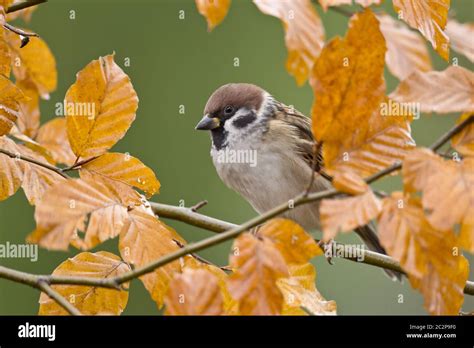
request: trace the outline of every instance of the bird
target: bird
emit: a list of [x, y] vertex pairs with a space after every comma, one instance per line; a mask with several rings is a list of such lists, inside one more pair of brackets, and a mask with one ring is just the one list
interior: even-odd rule
[[[315, 163], [322, 164], [323, 160], [320, 152], [314, 156], [316, 142], [312, 133], [312, 120], [294, 108], [276, 100], [270, 93], [257, 85], [246, 83], [229, 83], [218, 88], [211, 94], [204, 108], [204, 115], [194, 129], [210, 131], [212, 145], [210, 154], [217, 173], [226, 186], [240, 194], [260, 215], [282, 203], [290, 200], [304, 192], [319, 192], [332, 187], [328, 178], [315, 171]], [[319, 202], [314, 202], [289, 209], [282, 216], [292, 220], [307, 230], [320, 229]], [[371, 251], [387, 254], [380, 242], [373, 226], [369, 225], [358, 227], [355, 231]], [[401, 280], [401, 273], [385, 269], [385, 273], [393, 280]], [[241, 160], [253, 158], [255, 163], [246, 163]]]

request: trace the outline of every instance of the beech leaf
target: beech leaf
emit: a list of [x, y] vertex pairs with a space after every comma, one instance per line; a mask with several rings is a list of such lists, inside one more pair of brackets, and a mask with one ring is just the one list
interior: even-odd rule
[[196, 0], [196, 5], [199, 12], [202, 15], [206, 18], [208, 26], [208, 31], [212, 31], [216, 26], [222, 22], [228, 13], [231, 2], [231, 0]]

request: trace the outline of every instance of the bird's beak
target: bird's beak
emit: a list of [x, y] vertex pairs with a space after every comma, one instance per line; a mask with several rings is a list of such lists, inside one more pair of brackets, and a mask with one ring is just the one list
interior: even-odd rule
[[219, 119], [215, 117], [213, 118], [206, 114], [196, 126], [195, 129], [198, 130], [211, 130], [219, 127], [220, 125], [220, 121]]

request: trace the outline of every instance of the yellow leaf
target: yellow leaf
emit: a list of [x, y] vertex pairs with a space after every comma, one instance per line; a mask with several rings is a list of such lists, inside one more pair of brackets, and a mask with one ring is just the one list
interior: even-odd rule
[[300, 226], [291, 220], [281, 218], [277, 218], [269, 221], [259, 228], [258, 232], [258, 236], [269, 239], [280, 252], [287, 263], [293, 263], [297, 264], [306, 263], [313, 257], [323, 254], [322, 250], [311, 236]]
[[455, 20], [451, 18], [448, 21], [446, 28], [446, 34], [448, 35], [452, 49], [466, 56], [470, 61], [474, 63], [474, 44], [472, 38], [474, 35], [474, 23], [460, 23]]
[[380, 23], [380, 29], [383, 34], [387, 44], [386, 63], [391, 73], [400, 80], [402, 80], [409, 76], [413, 71], [428, 71], [432, 70], [432, 66], [430, 56], [426, 46], [425, 42], [419, 34], [407, 28], [400, 22], [386, 14], [379, 14], [377, 17]]
[[18, 117], [20, 112], [20, 102], [25, 101], [26, 99], [22, 91], [12, 83], [9, 79], [2, 75], [0, 75], [0, 136], [8, 134]]
[[[460, 153], [465, 156], [474, 156], [474, 122], [468, 125], [458, 133], [451, 138], [451, 144], [454, 149]], [[459, 117], [456, 123], [458, 124], [470, 117], [474, 117], [474, 113], [465, 113]]]
[[459, 66], [450, 66], [445, 71], [419, 72], [415, 72], [406, 79], [400, 83], [396, 90], [390, 94], [391, 98], [401, 103], [414, 103], [419, 104], [421, 112], [429, 112], [442, 113], [474, 111], [474, 74], [468, 70]]
[[[23, 172], [18, 160], [15, 160], [4, 154], [0, 153], [0, 201], [4, 200], [13, 195], [18, 189], [21, 185], [23, 178]], [[12, 140], [4, 136], [0, 136], [0, 149], [8, 151], [15, 154], [17, 150], [16, 145]]]
[[450, 4], [450, 0], [393, 0], [394, 9], [398, 14], [399, 18], [403, 20], [413, 28], [418, 29], [425, 38], [431, 43], [434, 48], [444, 60], [448, 61], [449, 57], [449, 39], [444, 31], [446, 26], [448, 13]]
[[208, 31], [212, 31], [217, 25], [221, 23], [228, 13], [231, 2], [231, 0], [196, 0], [196, 5], [199, 12], [202, 15], [206, 18], [208, 26]]
[[228, 284], [230, 292], [233, 298], [237, 300], [239, 304], [239, 313], [243, 315], [277, 315], [281, 314], [283, 306], [283, 296], [276, 283], [278, 279], [288, 276], [288, 270], [284, 259], [278, 250], [269, 239], [260, 240], [250, 234], [246, 233], [237, 238], [234, 244], [234, 252], [230, 259], [230, 265], [235, 271], [229, 278]]
[[183, 273], [175, 275], [169, 286], [168, 292], [165, 298], [166, 311], [165, 315], [220, 315], [224, 314], [223, 307], [223, 299], [219, 285], [217, 276], [210, 272], [204, 269], [184, 269]]
[[359, 176], [355, 172], [346, 171], [344, 172], [336, 172], [333, 178], [332, 184], [337, 190], [348, 194], [353, 195], [361, 194], [367, 191], [369, 188], [368, 184]]
[[[128, 291], [96, 287], [77, 285], [52, 285], [52, 288], [55, 290], [75, 307], [84, 315], [120, 315], [126, 307], [128, 300]], [[53, 275], [60, 276], [88, 277], [102, 279], [111, 278], [130, 271], [130, 267], [117, 256], [108, 252], [102, 251], [95, 253], [83, 252], [68, 260], [63, 262], [54, 270]], [[41, 293], [39, 302], [40, 304], [39, 315], [68, 315], [66, 311], [45, 293]], [[122, 285], [128, 290], [128, 282]]]
[[[129, 263], [139, 267], [144, 266], [168, 254], [179, 250], [179, 245], [173, 240], [178, 240], [180, 243], [185, 244], [184, 240], [172, 229], [152, 215], [139, 208], [135, 208], [129, 214], [129, 218], [126, 222], [120, 234], [119, 247], [122, 258]], [[168, 288], [169, 284], [175, 273], [181, 271], [181, 266], [179, 261], [174, 261], [158, 268], [152, 272], [140, 277], [145, 287], [160, 309], [163, 305], [164, 297]]]
[[316, 288], [315, 284], [316, 278], [316, 272], [314, 266], [309, 263], [293, 265], [289, 266], [290, 277], [277, 280], [277, 284], [283, 293], [285, 300], [282, 315], [305, 315], [306, 313], [301, 307], [308, 311], [313, 315], [335, 315], [337, 307], [335, 301], [329, 301], [325, 300]]
[[148, 198], [150, 197], [159, 191], [160, 184], [152, 170], [143, 164], [141, 161], [134, 157], [118, 153], [107, 153], [81, 166], [81, 171], [88, 171], [103, 177], [105, 180], [110, 180], [111, 184], [118, 182], [135, 187], [145, 192]]
[[25, 80], [19, 80], [16, 84], [19, 89], [21, 89], [24, 94], [28, 99], [20, 102], [20, 111], [19, 116], [17, 121], [17, 125], [20, 132], [31, 138], [35, 137], [39, 128], [40, 122], [39, 95], [35, 85], [31, 81]]
[[77, 80], [68, 90], [65, 99], [65, 109], [68, 135], [72, 150], [79, 157], [86, 158], [98, 156], [104, 153], [123, 137], [135, 118], [135, 114], [138, 106], [138, 98], [129, 78], [114, 61], [114, 55], [109, 55], [93, 61], [77, 74]]
[[38, 131], [36, 139], [38, 143], [48, 150], [56, 163], [62, 163], [68, 165], [72, 165], [76, 158], [70, 147], [66, 127], [66, 119], [63, 117], [57, 117], [42, 125]]
[[49, 99], [49, 93], [55, 90], [57, 86], [57, 77], [56, 62], [54, 57], [47, 44], [40, 38], [36, 37], [32, 37], [27, 45], [20, 49], [20, 36], [12, 32], [8, 31], [7, 38], [12, 55], [13, 66], [13, 70], [16, 80], [30, 80], [36, 87], [42, 98]]
[[419, 199], [406, 199], [401, 192], [396, 192], [390, 197], [383, 200], [383, 210], [379, 218], [378, 226], [380, 239], [389, 254], [397, 260], [408, 275], [410, 282], [415, 289], [419, 289], [425, 299], [425, 307], [431, 314], [444, 315], [457, 315], [464, 300], [463, 290], [468, 277], [468, 262], [463, 256], [454, 253], [457, 248], [453, 231], [441, 231], [432, 227], [425, 218]]
[[334, 238], [338, 232], [349, 232], [357, 227], [366, 225], [373, 219], [377, 217], [381, 210], [381, 203], [370, 189], [364, 193], [353, 197], [333, 199], [323, 199], [320, 206], [320, 216], [323, 232], [323, 239], [327, 241]]
[[8, 78], [9, 78], [11, 70], [11, 56], [10, 49], [6, 40], [6, 35], [5, 30], [2, 25], [1, 27], [0, 25], [0, 75], [2, 75]]
[[286, 64], [286, 68], [289, 73], [294, 76], [298, 84], [301, 85], [306, 81], [313, 65], [316, 59], [319, 55], [324, 44], [325, 37], [323, 24], [312, 4], [310, 0], [290, 1], [254, 0], [254, 2], [261, 12], [279, 18], [283, 23], [285, 31], [285, 41], [288, 51], [288, 58]]

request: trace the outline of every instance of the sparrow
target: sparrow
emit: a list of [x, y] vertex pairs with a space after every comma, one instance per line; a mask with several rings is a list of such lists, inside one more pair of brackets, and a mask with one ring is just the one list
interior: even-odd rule
[[[196, 126], [196, 130], [206, 130], [210, 132], [212, 142], [210, 154], [219, 177], [229, 188], [237, 192], [247, 200], [258, 213], [263, 213], [282, 203], [290, 200], [303, 192], [318, 192], [332, 187], [328, 178], [315, 171], [314, 160], [322, 165], [321, 153], [314, 159], [315, 140], [312, 133], [311, 120], [300, 112], [278, 101], [269, 93], [256, 85], [244, 83], [231, 83], [219, 87], [209, 98], [204, 109], [204, 115]], [[298, 223], [306, 230], [320, 229], [319, 201], [291, 208], [281, 215]], [[354, 230], [370, 250], [385, 254], [372, 225], [365, 225]], [[393, 280], [400, 279], [401, 274], [390, 270], [384, 270]], [[255, 159], [254, 165], [247, 165], [238, 159], [252, 158], [251, 153]], [[310, 178], [314, 175], [310, 188]], [[234, 156], [222, 156], [226, 153]]]

